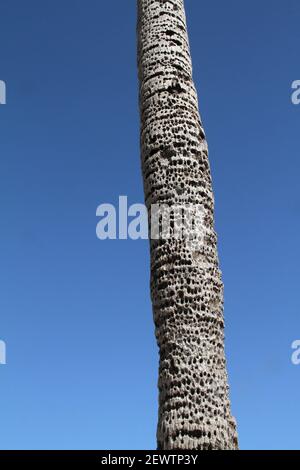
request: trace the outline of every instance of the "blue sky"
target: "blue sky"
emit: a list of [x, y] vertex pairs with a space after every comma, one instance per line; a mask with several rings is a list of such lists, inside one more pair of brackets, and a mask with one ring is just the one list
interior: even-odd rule
[[[0, 338], [7, 343], [7, 365], [0, 367], [0, 445], [2, 449], [154, 449], [157, 412], [157, 351], [154, 336], [149, 295], [149, 265], [148, 242], [124, 240], [99, 241], [96, 237], [96, 206], [105, 202], [116, 204], [120, 195], [128, 195], [129, 204], [143, 201], [139, 153], [139, 127], [136, 66], [136, 0], [106, 2], [95, 0], [55, 0], [51, 2], [2, 0], [0, 38], [1, 50], [0, 79], [7, 82], [7, 105], [0, 107], [0, 183], [1, 191]], [[300, 107], [291, 104], [291, 83], [299, 78], [299, 27], [300, 5], [298, 0], [228, 0], [186, 1], [195, 80], [200, 100], [200, 108], [209, 143], [216, 203], [216, 223], [219, 236], [219, 249], [225, 287], [226, 343], [233, 413], [238, 421], [241, 449], [299, 449], [299, 405], [300, 367], [291, 364], [291, 342], [300, 338], [299, 256], [300, 252], [299, 135]]]

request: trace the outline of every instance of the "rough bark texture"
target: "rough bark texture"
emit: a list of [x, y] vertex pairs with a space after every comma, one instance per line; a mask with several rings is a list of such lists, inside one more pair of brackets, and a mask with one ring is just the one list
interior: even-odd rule
[[204, 226], [205, 232], [204, 242], [197, 247], [187, 245], [184, 240], [171, 238], [164, 240], [151, 240], [151, 292], [156, 333], [160, 354], [159, 383], [159, 416], [157, 439], [159, 449], [237, 449], [237, 438], [235, 420], [231, 417], [224, 349], [223, 292], [217, 252], [217, 242], [214, 227], [214, 203], [206, 140], [199, 114], [197, 96], [192, 77], [192, 70], [183, 0], [138, 0], [138, 55], [140, 86], [141, 137], [142, 166], [144, 179], [145, 200], [149, 211], [152, 204], [166, 204], [170, 206], [187, 203], [201, 205], [205, 212]]

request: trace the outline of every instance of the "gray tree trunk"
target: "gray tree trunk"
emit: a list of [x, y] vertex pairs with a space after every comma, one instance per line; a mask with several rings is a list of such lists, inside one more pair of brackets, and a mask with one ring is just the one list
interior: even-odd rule
[[224, 349], [223, 288], [218, 260], [216, 235], [214, 229], [214, 203], [206, 140], [199, 114], [197, 96], [192, 77], [192, 69], [183, 0], [138, 0], [138, 56], [140, 87], [141, 149], [145, 196], [149, 213], [152, 204], [166, 204], [170, 206], [185, 204], [200, 205], [204, 209], [203, 229], [205, 234], [204, 239], [196, 247], [172, 236], [167, 239], [151, 240], [151, 293], [156, 334], [160, 355], [159, 380], [159, 418], [157, 434], [158, 449], [237, 449], [237, 437], [235, 419], [231, 416]]

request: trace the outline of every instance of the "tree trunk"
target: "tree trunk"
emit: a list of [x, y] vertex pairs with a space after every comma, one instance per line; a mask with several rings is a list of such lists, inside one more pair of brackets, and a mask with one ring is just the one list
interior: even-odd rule
[[157, 434], [158, 449], [237, 449], [237, 438], [235, 420], [231, 417], [224, 348], [223, 289], [218, 259], [216, 235], [214, 229], [214, 203], [206, 140], [199, 114], [197, 96], [192, 77], [192, 69], [183, 0], [138, 0], [138, 56], [140, 87], [141, 149], [145, 199], [149, 213], [153, 204], [163, 204], [172, 207], [183, 204], [200, 205], [204, 212], [203, 227], [204, 239], [196, 246], [174, 237], [150, 240], [151, 260], [151, 293], [156, 334], [160, 355], [159, 380], [159, 418]]

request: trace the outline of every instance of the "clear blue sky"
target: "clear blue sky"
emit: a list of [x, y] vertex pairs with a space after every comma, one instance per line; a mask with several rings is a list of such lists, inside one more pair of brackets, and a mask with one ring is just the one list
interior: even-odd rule
[[[140, 169], [135, 42], [136, 0], [58, 0], [42, 2], [37, 0], [1, 0], [0, 79], [7, 82], [7, 106], [0, 106], [0, 185], [1, 191], [0, 338], [7, 342], [7, 366], [0, 366], [0, 447], [4, 449], [61, 448], [154, 449], [157, 411], [157, 355], [149, 296], [149, 258], [147, 241], [101, 241], [96, 238], [96, 207], [103, 202], [117, 203], [119, 195], [128, 195], [129, 203], [144, 202]], [[233, 413], [237, 417], [241, 449], [300, 448], [299, 425], [300, 368], [291, 364], [291, 342], [300, 338], [299, 258], [300, 252], [299, 136], [300, 108], [291, 104], [291, 82], [299, 78], [299, 0], [210, 0], [186, 0], [195, 79], [200, 99], [200, 107], [209, 142], [216, 203], [216, 218], [221, 262], [225, 285], [226, 342]]]

